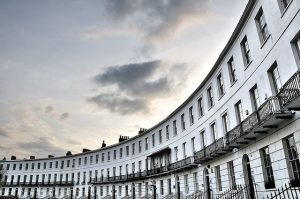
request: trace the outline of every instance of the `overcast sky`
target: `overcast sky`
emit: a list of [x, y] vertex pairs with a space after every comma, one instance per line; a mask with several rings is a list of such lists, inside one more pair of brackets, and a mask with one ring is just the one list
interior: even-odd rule
[[109, 145], [117, 142], [120, 135], [135, 136], [140, 127], [149, 128], [155, 125], [180, 105], [194, 90], [201, 82], [212, 66], [228, 40], [241, 15], [248, 0], [94, 0], [43, 0], [30, 0], [26, 1], [12, 0], [0, 0], [0, 142], [0, 157], [15, 155], [19, 158], [28, 158], [30, 154], [40, 158], [51, 154], [57, 156], [64, 155], [69, 150], [76, 154], [84, 148], [95, 149], [100, 147], [103, 139]]

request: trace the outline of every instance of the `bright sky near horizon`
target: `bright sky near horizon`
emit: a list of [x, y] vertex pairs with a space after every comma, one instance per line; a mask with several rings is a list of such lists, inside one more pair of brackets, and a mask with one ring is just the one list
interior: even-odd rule
[[211, 68], [231, 35], [245, 7], [247, 0], [110, 0], [62, 0], [46, 1], [32, 0], [23, 1], [13, 0], [0, 0], [0, 151], [0, 157], [15, 155], [19, 158], [28, 158], [30, 154], [39, 157], [46, 157], [49, 153], [58, 156], [64, 155], [69, 149], [74, 153], [80, 152], [83, 148], [98, 149], [104, 139], [108, 145], [118, 142], [119, 135], [127, 135], [131, 137], [137, 134], [140, 127], [149, 128], [155, 125], [179, 106], [199, 85]]

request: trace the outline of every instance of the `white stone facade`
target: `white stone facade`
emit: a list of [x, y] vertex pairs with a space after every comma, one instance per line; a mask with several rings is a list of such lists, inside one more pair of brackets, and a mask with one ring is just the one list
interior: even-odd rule
[[[289, 182], [297, 183], [300, 179], [299, 157], [300, 145], [300, 50], [300, 1], [296, 0], [284, 1], [278, 0], [250, 0], [232, 36], [207, 77], [197, 89], [182, 105], [156, 126], [134, 137], [114, 145], [83, 153], [61, 157], [29, 160], [12, 160], [0, 161], [0, 165], [6, 170], [5, 182], [0, 189], [0, 195], [16, 195], [22, 198], [29, 196], [39, 198], [50, 197], [63, 198], [67, 197], [78, 198], [86, 197], [97, 198], [106, 198], [113, 195], [114, 188], [116, 198], [134, 197], [143, 199], [147, 195], [153, 195], [153, 185], [155, 185], [158, 199], [171, 195], [185, 197], [199, 191], [208, 197], [207, 191], [213, 198], [233, 187], [234, 183], [243, 186], [249, 183], [248, 175], [250, 170], [254, 186], [255, 197], [260, 198]], [[265, 154], [261, 150], [268, 147], [273, 179], [268, 178], [268, 173], [264, 161]], [[287, 139], [295, 142], [293, 150], [297, 152], [293, 162], [289, 157], [289, 150], [292, 146], [287, 146]], [[235, 175], [230, 175], [229, 165], [232, 160]], [[229, 62], [233, 59], [235, 68], [234, 72], [230, 70]], [[292, 90], [287, 86], [296, 73]], [[285, 103], [291, 92], [294, 92], [294, 98]], [[248, 156], [250, 169], [247, 170], [246, 156]], [[241, 102], [240, 111], [236, 108], [239, 101]], [[202, 97], [202, 109], [198, 103]], [[244, 49], [245, 37], [248, 43]], [[242, 116], [240, 124], [239, 117], [241, 112]], [[263, 17], [265, 22], [259, 23]], [[296, 165], [293, 170], [291, 163]], [[203, 175], [207, 170], [208, 176]], [[174, 126], [176, 120], [176, 133]], [[209, 94], [211, 88], [211, 100]], [[204, 131], [205, 137], [201, 136]]]

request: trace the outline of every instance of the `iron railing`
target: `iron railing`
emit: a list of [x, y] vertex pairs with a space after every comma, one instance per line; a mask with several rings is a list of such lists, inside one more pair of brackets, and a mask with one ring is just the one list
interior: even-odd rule
[[170, 164], [169, 163], [168, 170], [172, 171], [173, 170], [184, 168], [188, 166], [192, 166], [194, 163], [194, 156], [191, 156], [186, 158]]
[[215, 156], [218, 156], [218, 154], [216, 154], [224, 149], [224, 137], [220, 138], [211, 144], [205, 147], [201, 150], [194, 153], [195, 162], [198, 163], [199, 163], [206, 159], [210, 159]]
[[2, 186], [30, 186], [28, 187], [33, 186], [74, 186], [74, 181], [57, 181], [55, 182], [7, 182], [2, 184]]
[[155, 168], [154, 168], [147, 171], [147, 175], [154, 175], [163, 173], [168, 172], [168, 166], [163, 166]]
[[[250, 190], [249, 185], [237, 185], [237, 186], [230, 188], [224, 191], [223, 193], [217, 194], [212, 198], [216, 199], [242, 199], [251, 198], [250, 195]], [[253, 193], [253, 197], [256, 198], [257, 198], [257, 194]]]
[[291, 113], [288, 111], [284, 111], [281, 105], [279, 98], [274, 96], [266, 100], [259, 108], [246, 118], [239, 124], [230, 131], [226, 133], [225, 138], [225, 143], [223, 137], [214, 142], [213, 143], [194, 153], [196, 163], [201, 163], [219, 156], [219, 154], [222, 154], [222, 150], [227, 150], [230, 145], [236, 143], [236, 141], [246, 135], [252, 131], [261, 124], [268, 120], [272, 115], [280, 113]]
[[201, 149], [201, 150], [194, 153], [195, 163], [201, 163], [201, 161], [205, 159], [205, 147]]
[[239, 124], [230, 131], [226, 133], [226, 145], [233, 143], [239, 138], [247, 134], [260, 124], [264, 122], [268, 119], [274, 114], [279, 113], [287, 113], [287, 111], [283, 111], [279, 98], [274, 96], [275, 97], [271, 97], [268, 99], [255, 111]]
[[277, 96], [280, 98], [281, 104], [284, 107], [291, 103], [293, 100], [300, 96], [300, 70], [298, 70], [282, 87], [280, 90], [280, 91]]
[[207, 194], [206, 191], [199, 191], [201, 190], [197, 191], [184, 197], [184, 199], [205, 199], [207, 198]]
[[115, 182], [120, 182], [128, 180], [137, 180], [143, 178], [147, 176], [147, 171], [145, 170], [146, 171], [142, 171], [125, 175], [114, 176], [110, 177], [103, 177], [103, 176], [99, 178], [92, 178], [90, 182], [92, 184], [110, 183]]
[[281, 198], [288, 199], [296, 199], [300, 198], [300, 187], [293, 187], [291, 184], [287, 185], [286, 184], [283, 186], [279, 189], [279, 188], [265, 197], [263, 198], [266, 199], [283, 199]]

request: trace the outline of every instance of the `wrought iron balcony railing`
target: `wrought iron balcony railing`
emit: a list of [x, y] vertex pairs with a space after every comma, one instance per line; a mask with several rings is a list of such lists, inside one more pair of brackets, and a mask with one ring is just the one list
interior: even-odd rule
[[147, 171], [147, 175], [154, 175], [161, 174], [167, 172], [168, 172], [168, 166], [161, 166], [163, 167], [159, 167], [151, 169]]
[[278, 95], [279, 98], [282, 106], [284, 107], [288, 105], [294, 100], [300, 96], [300, 70], [298, 70], [282, 87], [279, 92]]
[[128, 180], [135, 180], [143, 178], [147, 176], [147, 172], [145, 171], [139, 171], [141, 172], [132, 173], [127, 175], [123, 175], [108, 177], [92, 178], [90, 183], [93, 184], [99, 184], [115, 182], [120, 182]]
[[56, 182], [7, 182], [2, 184], [2, 186], [10, 187], [19, 186], [35, 187], [38, 186], [74, 186], [74, 181], [60, 181]]
[[211, 144], [205, 147], [199, 151], [198, 151], [194, 153], [195, 161], [197, 163], [201, 163], [205, 161], [213, 159], [214, 157], [218, 157], [220, 155], [224, 154], [223, 150], [225, 149], [224, 144], [224, 137], [220, 138]]
[[[264, 130], [263, 133], [268, 131], [264, 129], [277, 128], [277, 124], [281, 122], [280, 120], [276, 121], [278, 119], [291, 119], [293, 114], [289, 111], [283, 110], [279, 97], [271, 97], [263, 103], [260, 107], [230, 131], [226, 133], [225, 138], [221, 138], [217, 140], [211, 144], [198, 151], [194, 153], [196, 163], [201, 163], [209, 161], [232, 150], [232, 148], [238, 147], [243, 144], [247, 144], [251, 140], [255, 140], [258, 135], [254, 135], [259, 128], [263, 128]], [[270, 121], [269, 121], [271, 117], [276, 118]]]
[[290, 112], [288, 111], [284, 111], [280, 103], [280, 101], [278, 97], [271, 97], [263, 103], [258, 109], [259, 110], [255, 111], [239, 124], [226, 134], [226, 143], [227, 145], [233, 143], [239, 138], [247, 134], [255, 128], [262, 124], [272, 116], [275, 114], [290, 114]]
[[169, 164], [168, 169], [169, 170], [171, 171], [174, 170], [182, 169], [187, 167], [194, 166], [196, 165], [194, 161], [194, 156], [191, 156], [186, 158], [173, 163]]

